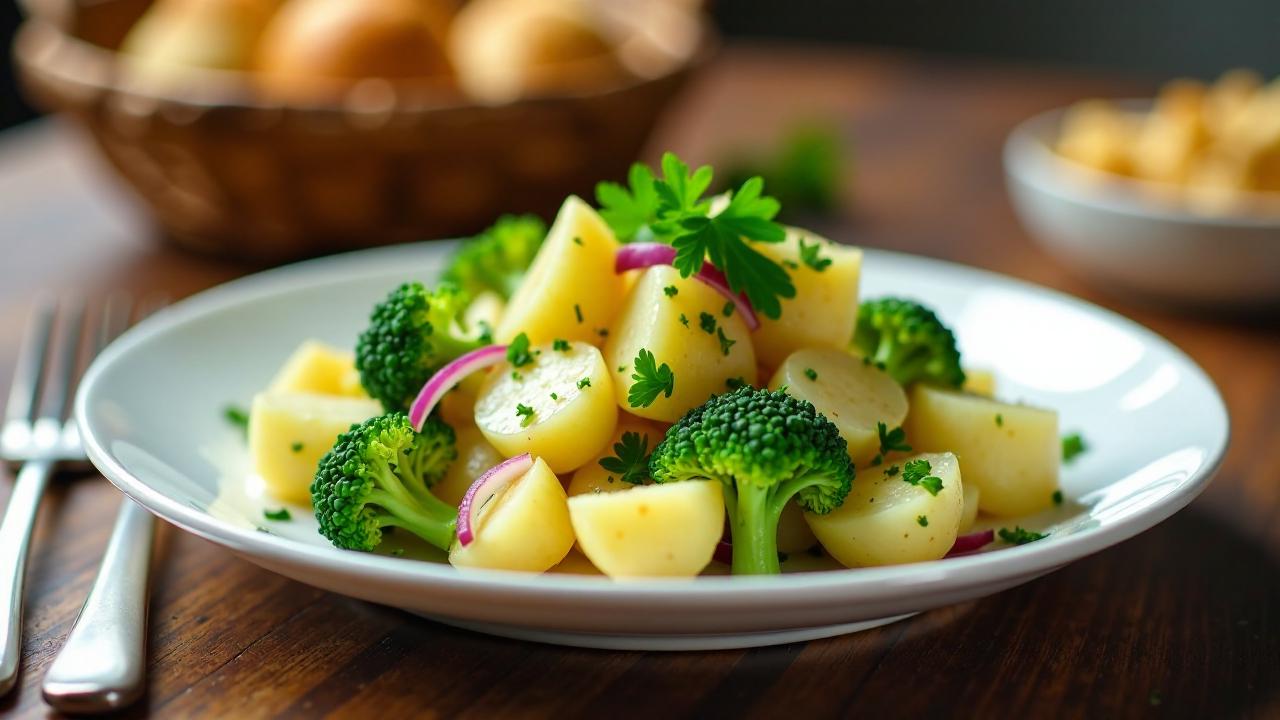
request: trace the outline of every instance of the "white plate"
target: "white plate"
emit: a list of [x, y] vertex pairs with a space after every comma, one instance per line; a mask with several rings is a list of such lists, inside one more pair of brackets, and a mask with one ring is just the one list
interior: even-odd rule
[[1228, 416], [1214, 384], [1185, 355], [1153, 333], [1107, 311], [1051, 291], [988, 273], [925, 259], [870, 250], [865, 257], [864, 295], [911, 294], [934, 306], [958, 333], [968, 366], [995, 368], [1002, 395], [1060, 409], [1065, 430], [1083, 430], [1090, 450], [1064, 472], [1063, 486], [1070, 502], [1041, 516], [1016, 521], [1052, 533], [1040, 542], [935, 562], [880, 568], [789, 574], [778, 577], [704, 577], [693, 580], [613, 582], [600, 577], [457, 571], [449, 565], [337, 550], [316, 534], [305, 511], [287, 523], [267, 523], [260, 512], [270, 501], [243, 490], [244, 444], [221, 415], [228, 403], [246, 404], [298, 342], [311, 336], [349, 347], [374, 301], [402, 279], [433, 277], [451, 244], [439, 243], [361, 252], [287, 267], [228, 284], [173, 306], [133, 329], [104, 352], [87, 373], [75, 409], [90, 458], [120, 489], [159, 516], [269, 569], [305, 583], [494, 634], [579, 646], [636, 649], [704, 649], [774, 644], [851, 632], [921, 611], [996, 593], [1122, 541], [1167, 518], [1199, 494], [1217, 467], [1228, 441]]

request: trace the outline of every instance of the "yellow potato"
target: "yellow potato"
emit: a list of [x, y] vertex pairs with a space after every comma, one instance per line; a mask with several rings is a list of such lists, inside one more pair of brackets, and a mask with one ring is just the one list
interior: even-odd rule
[[268, 392], [298, 392], [368, 398], [359, 380], [359, 375], [354, 365], [354, 354], [350, 351], [338, 349], [314, 340], [304, 341], [291, 355], [268, 386]]
[[[656, 266], [644, 270], [612, 327], [605, 349], [607, 364], [616, 379], [615, 390], [618, 406], [638, 416], [672, 423], [692, 408], [702, 404], [712, 395], [727, 392], [728, 382], [739, 378], [751, 385], [756, 378], [756, 360], [751, 336], [737, 313], [724, 314], [726, 299], [696, 278], [681, 278], [679, 272], [669, 266]], [[627, 398], [633, 383], [634, 363], [641, 348], [652, 352], [657, 365], [667, 364], [675, 377], [671, 396], [660, 395], [647, 407], [634, 407]], [[675, 294], [669, 296], [665, 288], [675, 288]]]
[[617, 473], [610, 472], [600, 465], [599, 461], [615, 455], [614, 445], [621, 442], [623, 434], [630, 432], [638, 433], [645, 439], [649, 453], [662, 440], [665, 430], [651, 423], [632, 417], [621, 418], [613, 438], [593, 461], [587, 463], [575, 471], [567, 487], [567, 494], [571, 497], [577, 495], [590, 493], [613, 492], [630, 489], [634, 485], [619, 479]]
[[602, 572], [592, 564], [590, 560], [575, 548], [569, 552], [561, 562], [547, 571], [548, 573], [557, 574], [603, 576]]
[[906, 426], [908, 440], [916, 450], [935, 452], [951, 451], [960, 458], [966, 481], [980, 488], [980, 510], [1003, 517], [1030, 514], [1049, 507], [1058, 484], [1061, 449], [1056, 411], [1003, 403], [988, 399], [917, 384], [911, 392], [911, 409]]
[[713, 480], [639, 486], [625, 493], [584, 494], [570, 498], [568, 502], [573, 529], [583, 553], [606, 575], [615, 578], [668, 576], [675, 577], [694, 577], [706, 567], [723, 532], [725, 513], [721, 482]]
[[320, 458], [331, 449], [337, 437], [352, 426], [382, 413], [381, 405], [374, 400], [303, 393], [281, 393], [270, 392], [258, 394], [253, 400], [249, 423], [249, 448], [255, 471], [263, 480], [269, 492], [278, 499], [301, 504], [310, 504], [310, 487]]
[[554, 350], [552, 344], [531, 347], [533, 361], [517, 369], [506, 363], [498, 366], [485, 380], [475, 405], [475, 423], [491, 444], [507, 457], [529, 452], [543, 459], [555, 473], [567, 473], [585, 464], [598, 455], [614, 434], [618, 415], [612, 379], [599, 350], [584, 342], [572, 342], [566, 351]]
[[977, 485], [971, 482], [967, 482], [963, 484], [963, 511], [959, 528], [959, 532], [963, 534], [968, 532], [974, 527], [979, 510], [981, 492]]
[[879, 450], [878, 422], [882, 422], [890, 429], [898, 427], [907, 415], [908, 406], [905, 392], [887, 373], [842, 350], [816, 348], [799, 350], [786, 358], [769, 383], [769, 387], [775, 390], [785, 385], [789, 395], [811, 402], [818, 411], [834, 423], [848, 444], [848, 451], [855, 464], [860, 466], [872, 460]]
[[449, 551], [449, 562], [455, 566], [464, 567], [543, 572], [560, 563], [574, 545], [574, 533], [563, 487], [557, 477], [540, 457], [530, 470], [485, 504], [478, 514], [474, 542], [464, 547], [456, 541]]
[[[941, 559], [950, 550], [958, 533], [964, 509], [960, 466], [953, 454], [921, 454], [907, 460], [924, 460], [930, 463], [931, 475], [942, 479], [942, 489], [934, 496], [921, 486], [909, 484], [902, 479], [905, 462], [882, 466], [860, 474], [844, 504], [827, 515], [804, 514], [806, 519], [825, 550], [847, 567], [879, 566]], [[892, 476], [886, 472], [895, 467], [899, 469]]]
[[463, 323], [466, 328], [486, 327], [492, 331], [497, 328], [505, 309], [505, 303], [497, 293], [486, 291], [479, 294], [471, 300], [463, 314]]
[[613, 271], [618, 242], [612, 232], [596, 212], [578, 197], [570, 196], [564, 203], [543, 244], [519, 288], [509, 301], [494, 334], [498, 342], [508, 343], [523, 331], [535, 343], [546, 343], [558, 338], [596, 343], [602, 342], [601, 331], [607, 331], [622, 303], [625, 281]]
[[443, 479], [431, 491], [439, 498], [449, 504], [456, 505], [460, 502], [469, 487], [486, 471], [501, 462], [505, 458], [468, 419], [468, 424], [456, 428], [456, 441], [457, 457], [449, 467]]
[[[774, 369], [791, 353], [802, 348], [847, 348], [853, 336], [857, 313], [862, 251], [858, 248], [833, 243], [813, 233], [795, 228], [788, 228], [787, 239], [780, 243], [756, 243], [752, 246], [772, 259], [785, 265], [796, 288], [796, 297], [781, 300], [782, 314], [775, 320], [760, 315], [761, 326], [753, 335], [756, 352], [761, 364]], [[802, 261], [801, 242], [807, 247], [818, 246], [820, 259], [832, 261], [823, 270], [817, 271]]]
[[777, 548], [780, 552], [789, 553], [802, 553], [818, 544], [817, 539], [804, 518], [804, 512], [793, 499], [786, 503], [780, 516], [777, 531]]
[[965, 392], [989, 398], [994, 397], [996, 390], [996, 378], [992, 371], [984, 369], [965, 369], [965, 382], [962, 388]]

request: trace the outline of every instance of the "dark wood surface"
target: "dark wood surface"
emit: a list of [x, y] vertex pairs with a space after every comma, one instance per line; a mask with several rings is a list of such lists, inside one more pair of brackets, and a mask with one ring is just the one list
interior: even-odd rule
[[[149, 693], [129, 714], [175, 717], [454, 716], [718, 717], [935, 716], [1002, 717], [1280, 717], [1280, 327], [1275, 318], [1232, 319], [1180, 316], [1096, 293], [1039, 252], [1016, 222], [1003, 189], [999, 147], [1011, 125], [1034, 112], [1087, 95], [1149, 93], [1153, 86], [1098, 77], [900, 55], [751, 47], [727, 51], [672, 109], [653, 146], [712, 161], [728, 148], [768, 138], [797, 118], [832, 116], [855, 145], [856, 180], [845, 194], [854, 219], [827, 220], [817, 227], [845, 241], [963, 261], [1064, 289], [1134, 317], [1184, 348], [1220, 384], [1233, 418], [1233, 443], [1217, 480], [1189, 508], [1147, 533], [1017, 589], [853, 636], [757, 650], [678, 654], [651, 654], [574, 650], [490, 638], [453, 629], [285, 580], [174, 528], [164, 527], [154, 573]], [[149, 238], [140, 214], [70, 127], [49, 122], [0, 135], [0, 385], [7, 386], [24, 317], [35, 293], [73, 290], [96, 295], [118, 287], [181, 297], [250, 270], [158, 248]], [[59, 481], [43, 508], [30, 569], [21, 686], [0, 703], [0, 716], [44, 717], [39, 680], [69, 629], [98, 562], [120, 496], [97, 476]], [[0, 479], [0, 502], [11, 484]]]

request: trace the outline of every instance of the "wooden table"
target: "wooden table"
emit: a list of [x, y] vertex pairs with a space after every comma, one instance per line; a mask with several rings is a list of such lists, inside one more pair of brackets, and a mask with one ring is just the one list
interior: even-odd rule
[[[338, 716], [572, 715], [593, 717], [950, 716], [1003, 717], [1280, 716], [1280, 331], [1276, 319], [1230, 320], [1180, 317], [1101, 296], [1071, 277], [1032, 245], [1010, 211], [1000, 171], [1000, 143], [1014, 122], [1034, 112], [1092, 94], [1150, 92], [1152, 87], [1096, 77], [899, 55], [752, 47], [728, 51], [673, 110], [652, 149], [670, 148], [696, 160], [712, 160], [725, 148], [768, 137], [795, 118], [834, 116], [856, 144], [857, 179], [847, 196], [857, 221], [830, 221], [820, 228], [843, 240], [963, 261], [1065, 289], [1132, 316], [1182, 346], [1220, 383], [1233, 417], [1234, 441], [1218, 479], [1189, 509], [1136, 538], [1015, 590], [853, 636], [764, 649], [693, 654], [641, 654], [575, 650], [488, 638], [310, 588], [266, 572], [207, 542], [165, 527], [155, 571], [148, 698], [129, 713], [175, 717]], [[6, 133], [0, 143], [0, 376], [6, 387], [28, 303], [38, 290], [165, 291], [178, 298], [247, 271], [160, 248], [148, 241], [138, 210], [97, 165], [84, 140], [55, 122]], [[95, 569], [120, 496], [97, 477], [59, 483], [43, 509], [31, 568], [21, 687], [0, 703], [0, 715], [44, 717], [39, 680], [68, 631]], [[11, 486], [0, 481], [0, 502]]]

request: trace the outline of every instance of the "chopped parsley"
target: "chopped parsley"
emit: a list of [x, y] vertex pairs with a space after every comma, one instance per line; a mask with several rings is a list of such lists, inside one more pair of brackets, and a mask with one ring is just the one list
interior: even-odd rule
[[919, 515], [916, 519], [918, 525], [922, 527], [928, 527], [929, 523], [928, 519], [926, 515]]
[[549, 395], [552, 400], [557, 401], [559, 400], [559, 395], [555, 392], [551, 392]]
[[883, 454], [876, 454], [870, 462], [868, 466], [875, 467], [881, 465], [883, 461]]
[[1062, 437], [1062, 459], [1064, 463], [1070, 463], [1087, 449], [1082, 437], [1079, 433], [1073, 433]]
[[700, 323], [700, 328], [705, 332], [709, 334], [714, 334], [716, 330], [717, 326], [715, 318], [712, 314], [706, 312], [702, 312], [699, 317]]
[[649, 440], [647, 436], [636, 432], [624, 432], [620, 441], [612, 445], [615, 455], [601, 459], [597, 462], [606, 471], [617, 474], [622, 481], [632, 484], [641, 484], [648, 478]]
[[604, 338], [608, 337], [610, 331], [606, 328], [600, 328], [596, 330], [596, 333], [599, 337]]
[[1048, 536], [1046, 533], [1042, 533], [1026, 530], [1017, 525], [1013, 530], [1002, 528], [998, 531], [998, 535], [1002, 541], [1012, 545], [1021, 545], [1040, 540]]
[[1004, 423], [1003, 415], [999, 413], [995, 415], [995, 423], [997, 427], [1003, 427]]
[[726, 387], [732, 390], [746, 386], [747, 384], [744, 378], [741, 377], [727, 378], [725, 382]]
[[723, 332], [723, 328], [717, 328], [716, 333], [722, 354], [727, 357], [729, 355], [731, 347], [738, 341], [728, 339]]
[[802, 236], [799, 240], [799, 248], [802, 262], [811, 269], [817, 272], [822, 272], [832, 264], [832, 259], [820, 257], [821, 244], [816, 242], [812, 245], [807, 245]]
[[804, 371], [804, 375], [811, 381], [816, 381], [818, 378], [818, 373], [812, 368], [806, 368]]
[[897, 427], [890, 431], [884, 422], [877, 422], [877, 430], [879, 438], [879, 450], [881, 455], [886, 455], [892, 451], [910, 452], [912, 448], [906, 441], [906, 434], [902, 427]]
[[513, 370], [511, 374], [511, 379], [514, 381], [519, 382], [523, 380], [523, 375], [518, 371]]
[[584, 318], [579, 304], [574, 304], [574, 310], [577, 322], [580, 324], [584, 322]]
[[1052, 501], [1054, 505], [1059, 505], [1063, 504], [1064, 500], [1064, 496], [1061, 490], [1055, 490], [1052, 495]]
[[529, 350], [530, 342], [526, 333], [522, 332], [511, 341], [507, 348], [506, 355], [507, 360], [513, 367], [520, 368], [533, 362], [533, 357]]
[[583, 246], [584, 244], [580, 236], [574, 236], [572, 240], [576, 245]]
[[591, 381], [589, 377], [583, 377], [577, 381], [576, 387], [579, 389], [583, 389], [591, 387]]
[[296, 454], [302, 452], [305, 446], [302, 442], [296, 442], [296, 441], [291, 444], [290, 448], [292, 452]]
[[679, 317], [679, 322], [686, 327], [689, 327], [689, 320], [685, 314], [681, 313]]
[[897, 464], [887, 467], [884, 472], [885, 476], [890, 477], [896, 476], [900, 472], [900, 468]]
[[617, 368], [617, 372], [622, 373], [626, 372], [626, 366], [624, 365], [619, 365]]
[[249, 412], [238, 406], [230, 405], [224, 409], [223, 414], [224, 419], [229, 423], [239, 428], [246, 433], [248, 432], [249, 418]]
[[289, 521], [292, 519], [290, 511], [286, 508], [281, 508], [277, 510], [264, 509], [263, 512], [264, 517], [268, 520], [275, 521]]
[[562, 339], [554, 339], [552, 344], [553, 350], [563, 352], [568, 352], [571, 348], [569, 341]]
[[731, 316], [735, 310], [735, 304], [731, 301], [727, 301], [722, 310], [722, 315], [727, 318]]
[[678, 287], [674, 285], [663, 287], [663, 291], [667, 297], [672, 298], [676, 296], [679, 291]]
[[647, 349], [641, 347], [634, 361], [634, 372], [631, 377], [635, 381], [628, 392], [628, 402], [631, 407], [649, 407], [661, 393], [670, 398], [674, 389], [675, 377], [670, 367], [665, 362], [658, 366], [655, 356]]
[[931, 474], [932, 470], [931, 465], [928, 460], [919, 459], [908, 461], [904, 466], [902, 472], [902, 479], [909, 484], [920, 487], [935, 496], [943, 489], [943, 483], [940, 478]]
[[522, 417], [521, 427], [528, 427], [534, 420], [535, 410], [531, 407], [518, 402], [515, 411], [516, 415]]

